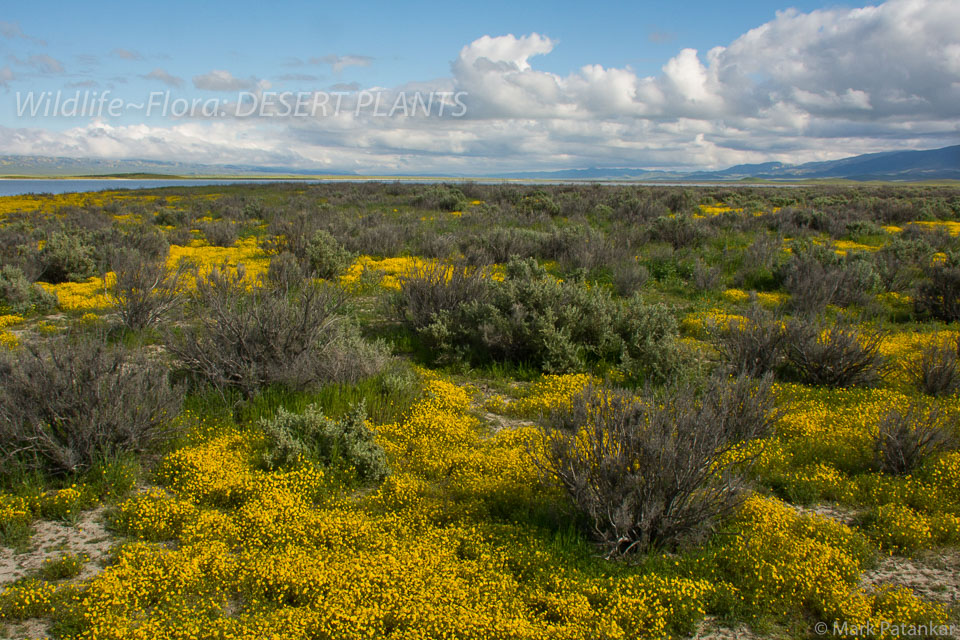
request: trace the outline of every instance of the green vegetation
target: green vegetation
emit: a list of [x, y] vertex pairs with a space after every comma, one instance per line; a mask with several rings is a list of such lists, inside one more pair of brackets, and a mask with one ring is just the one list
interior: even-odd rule
[[[957, 624], [959, 614], [948, 595], [893, 575], [890, 565], [908, 561], [935, 575], [930, 553], [953, 558], [960, 543], [960, 253], [960, 189], [946, 186], [810, 185], [789, 187], [350, 183], [261, 184], [0, 198], [0, 543], [24, 554], [55, 553], [20, 576], [0, 578], [0, 621], [38, 623], [57, 638], [440, 638], [592, 639], [675, 638], [745, 625], [760, 637], [809, 638], [815, 624]], [[90, 526], [105, 526], [103, 552], [36, 548], [37, 532], [56, 525], [69, 543]]]

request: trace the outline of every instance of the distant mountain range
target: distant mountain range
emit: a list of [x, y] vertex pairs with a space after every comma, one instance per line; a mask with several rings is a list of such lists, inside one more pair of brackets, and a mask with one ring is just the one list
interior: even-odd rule
[[859, 181], [877, 180], [894, 181], [960, 180], [960, 144], [939, 149], [919, 151], [894, 151], [860, 155], [839, 160], [791, 165], [776, 162], [739, 165], [717, 171], [671, 172], [623, 168], [597, 168], [544, 172], [521, 172], [501, 175], [506, 178], [559, 180], [568, 179], [600, 180], [681, 181], [721, 181], [766, 180], [780, 181], [826, 179], [843, 179]]
[[[790, 165], [775, 162], [734, 166], [720, 171], [679, 172], [630, 168], [592, 168], [551, 171], [517, 172], [479, 175], [435, 175], [431, 177], [542, 180], [573, 180], [730, 182], [756, 180], [787, 181], [827, 179], [903, 181], [960, 180], [960, 144], [939, 149], [919, 151], [895, 151], [860, 155], [839, 160]], [[251, 177], [332, 175], [348, 177], [363, 177], [358, 173], [317, 171], [310, 169], [240, 165], [211, 165], [143, 160], [104, 160], [98, 159], [0, 155], [0, 176], [40, 176], [47, 177], [110, 176], [119, 177], [137, 173], [139, 178], [149, 175], [194, 177], [230, 176]], [[406, 175], [376, 177], [417, 177]]]

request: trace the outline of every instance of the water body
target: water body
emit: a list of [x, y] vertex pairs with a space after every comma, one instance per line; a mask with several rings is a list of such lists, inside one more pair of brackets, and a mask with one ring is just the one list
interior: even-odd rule
[[[167, 179], [14, 179], [0, 179], [0, 196], [32, 194], [55, 194], [127, 189], [145, 189], [167, 187], [212, 186], [245, 183], [266, 183], [270, 180], [216, 179], [197, 179], [193, 180]], [[318, 182], [314, 180], [297, 182]]]
[[547, 185], [600, 183], [609, 185], [628, 186], [671, 186], [704, 187], [728, 186], [735, 187], [782, 187], [801, 186], [794, 184], [697, 183], [621, 181], [561, 180], [525, 180], [409, 178], [396, 179], [386, 178], [334, 178], [285, 180], [257, 179], [26, 179], [6, 178], [0, 180], [0, 196], [7, 196], [31, 194], [54, 194], [103, 191], [147, 189], [167, 187], [189, 187], [243, 184], [259, 184], [282, 183], [313, 184], [348, 181], [389, 183], [396, 182], [429, 184], [442, 183], [510, 184]]

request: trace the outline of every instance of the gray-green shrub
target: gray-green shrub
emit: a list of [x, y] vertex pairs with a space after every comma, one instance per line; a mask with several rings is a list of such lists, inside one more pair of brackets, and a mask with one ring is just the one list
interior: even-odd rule
[[249, 283], [244, 280], [244, 270], [223, 268], [198, 278], [186, 324], [182, 329], [167, 332], [167, 345], [185, 370], [220, 389], [233, 388], [248, 397], [264, 386], [276, 383], [297, 389], [333, 382], [354, 382], [379, 370], [387, 358], [381, 345], [364, 341], [346, 314], [344, 292], [329, 286], [311, 283], [292, 291], [260, 281]]
[[[532, 260], [512, 260], [506, 265], [504, 281], [482, 280], [477, 295], [420, 317], [433, 319], [418, 331], [435, 353], [475, 364], [502, 362], [523, 363], [550, 372], [576, 371], [604, 363], [618, 367], [631, 378], [664, 380], [676, 370], [680, 360], [675, 319], [665, 306], [647, 304], [637, 296], [624, 300], [615, 299], [607, 288], [580, 281], [558, 281]], [[434, 286], [441, 291], [447, 291], [446, 285], [437, 281]]]
[[750, 460], [726, 455], [741, 443], [768, 436], [775, 420], [769, 378], [757, 381], [744, 377], [732, 379], [715, 375], [702, 393], [689, 386], [672, 387], [662, 393], [646, 391], [638, 397], [624, 391], [588, 387], [580, 396], [574, 398], [570, 410], [551, 416], [542, 428], [543, 454], [533, 460], [546, 475], [557, 479], [589, 524], [591, 533], [611, 557], [703, 539], [721, 517], [733, 511], [742, 501], [744, 484], [741, 475]]
[[29, 281], [20, 268], [5, 264], [0, 270], [0, 309], [6, 309], [13, 313], [22, 314], [32, 312], [44, 313], [53, 309], [57, 303], [56, 296], [48, 292], [38, 285]]
[[59, 473], [83, 471], [103, 459], [123, 453], [147, 451], [173, 434], [176, 429], [174, 421], [180, 410], [183, 397], [182, 389], [169, 385], [166, 366], [140, 353], [109, 343], [103, 334], [53, 337], [38, 345], [29, 345], [15, 355], [0, 352], [0, 469], [24, 468]]
[[786, 360], [803, 382], [813, 385], [821, 385], [838, 388], [856, 386], [871, 386], [879, 382], [886, 371], [889, 364], [879, 351], [885, 335], [882, 331], [858, 328], [840, 321], [830, 322], [824, 321], [796, 319], [787, 324], [786, 337]]
[[84, 243], [79, 234], [72, 234], [59, 231], [51, 234], [47, 239], [40, 253], [40, 258], [42, 269], [39, 279], [50, 283], [79, 282], [98, 274], [96, 259], [96, 249], [91, 245]]
[[311, 272], [317, 277], [327, 279], [332, 279], [338, 276], [348, 268], [354, 259], [354, 255], [340, 244], [328, 231], [318, 230], [313, 235], [306, 249], [306, 258]]
[[945, 420], [945, 415], [935, 407], [925, 409], [915, 402], [905, 409], [894, 408], [888, 411], [880, 421], [874, 441], [875, 460], [879, 469], [885, 473], [896, 475], [905, 475], [913, 472], [919, 468], [923, 462], [932, 456], [957, 446], [956, 433]]
[[275, 417], [259, 421], [265, 436], [265, 448], [262, 458], [264, 466], [271, 469], [291, 466], [302, 460], [324, 465], [353, 467], [360, 479], [376, 482], [387, 476], [390, 471], [385, 452], [376, 442], [373, 431], [367, 426], [365, 405], [361, 402], [339, 420], [334, 420], [326, 416], [317, 405], [310, 405], [301, 413], [293, 413], [280, 408]]

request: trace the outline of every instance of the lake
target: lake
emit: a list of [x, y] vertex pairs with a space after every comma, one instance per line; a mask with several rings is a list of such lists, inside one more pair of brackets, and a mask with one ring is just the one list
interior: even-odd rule
[[[210, 186], [244, 183], [262, 183], [275, 182], [269, 180], [219, 179], [53, 179], [0, 179], [0, 196], [20, 195], [33, 193], [40, 194], [54, 194], [124, 189], [143, 189], [167, 187]], [[295, 181], [279, 180], [277, 182], [302, 182], [315, 183], [319, 180], [299, 180]]]
[[509, 180], [449, 178], [390, 178], [336, 177], [338, 178], [284, 179], [95, 179], [32, 179], [0, 178], [0, 196], [9, 196], [29, 194], [54, 194], [129, 189], [146, 189], [168, 187], [188, 187], [245, 184], [289, 183], [312, 184], [349, 181], [368, 182], [445, 183], [455, 184], [467, 182], [481, 184], [529, 184], [546, 185], [595, 183], [623, 186], [663, 186], [706, 187], [726, 186], [745, 187], [793, 187], [802, 185], [788, 184], [703, 183], [582, 180], [539, 180], [515, 179]]

